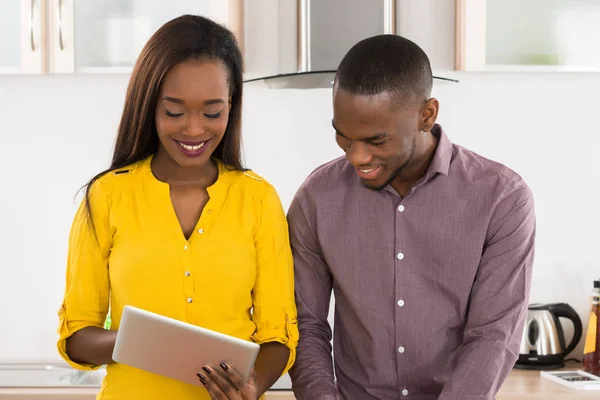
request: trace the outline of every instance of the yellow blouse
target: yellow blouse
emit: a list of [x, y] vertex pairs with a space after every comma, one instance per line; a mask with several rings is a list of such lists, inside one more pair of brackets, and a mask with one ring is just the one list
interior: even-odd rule
[[[90, 224], [83, 202], [74, 219], [70, 236], [64, 301], [59, 312], [59, 340], [57, 346], [62, 357], [75, 369], [90, 370], [97, 366], [78, 364], [70, 360], [65, 350], [66, 339], [78, 330], [88, 326], [102, 327], [110, 307], [112, 329], [118, 329], [123, 306], [130, 305], [260, 344], [273, 341], [285, 344], [291, 350], [285, 373], [293, 365], [298, 337], [296, 306], [294, 302], [293, 265], [285, 215], [275, 189], [263, 179], [251, 172], [230, 171], [220, 162], [217, 182], [207, 189], [210, 198], [189, 240], [185, 239], [171, 203], [169, 185], [156, 179], [151, 171], [149, 158], [104, 176], [92, 186], [90, 197], [94, 227]], [[105, 400], [120, 399], [195, 399], [210, 399], [207, 390], [114, 362], [107, 366], [107, 374], [97, 398]]]

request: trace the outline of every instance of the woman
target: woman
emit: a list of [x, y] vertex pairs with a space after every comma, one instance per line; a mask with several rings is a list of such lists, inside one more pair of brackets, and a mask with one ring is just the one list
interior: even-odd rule
[[[111, 167], [93, 178], [86, 187], [86, 198], [76, 214], [70, 235], [65, 298], [60, 311], [58, 351], [73, 367], [86, 370], [109, 364], [98, 399], [257, 399], [294, 363], [298, 334], [293, 289], [293, 267], [285, 216], [276, 191], [263, 178], [242, 168], [240, 126], [242, 102], [242, 58], [234, 36], [229, 30], [205, 18], [186, 15], [166, 23], [150, 38], [135, 65], [127, 92]], [[205, 387], [190, 385], [113, 362], [111, 358], [123, 306], [130, 305], [258, 343], [261, 347], [252, 376], [247, 382], [241, 382], [236, 372], [227, 366], [205, 366], [197, 375]], [[102, 329], [110, 305], [113, 330]]]

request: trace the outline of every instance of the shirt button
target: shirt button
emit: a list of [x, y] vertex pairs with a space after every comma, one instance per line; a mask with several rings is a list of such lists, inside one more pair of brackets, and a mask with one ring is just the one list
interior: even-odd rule
[[188, 271], [185, 271], [185, 276], [188, 277], [192, 274]]
[[398, 306], [403, 307], [405, 303], [404, 302], [403, 300], [398, 300]]
[[199, 230], [198, 228], [198, 233], [201, 234], [205, 233], [204, 232], [204, 229], [200, 228]]
[[405, 348], [402, 346], [401, 345], [398, 349], [399, 354], [400, 353], [404, 353], [405, 352]]
[[400, 253], [397, 254], [397, 258], [400, 260], [403, 260], [404, 258], [404, 254], [400, 252]]
[[409, 393], [407, 389], [403, 389], [401, 393], [403, 396], [407, 396], [408, 394]]
[[403, 212], [405, 209], [406, 208], [402, 205], [400, 205], [399, 204], [398, 209], [399, 212]]
[[211, 214], [212, 212], [211, 208], [210, 210], [209, 208], [207, 211], [208, 214]]
[[188, 249], [188, 245], [186, 245], [188, 244], [184, 245], [184, 250], [187, 250]]
[[188, 299], [187, 297], [187, 302], [190, 303], [192, 303], [193, 300], [190, 296]]

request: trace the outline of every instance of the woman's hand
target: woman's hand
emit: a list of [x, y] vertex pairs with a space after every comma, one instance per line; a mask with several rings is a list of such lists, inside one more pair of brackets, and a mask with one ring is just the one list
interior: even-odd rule
[[257, 400], [259, 396], [254, 374], [245, 382], [239, 373], [224, 363], [221, 363], [219, 367], [205, 366], [197, 375], [208, 391], [213, 400]]

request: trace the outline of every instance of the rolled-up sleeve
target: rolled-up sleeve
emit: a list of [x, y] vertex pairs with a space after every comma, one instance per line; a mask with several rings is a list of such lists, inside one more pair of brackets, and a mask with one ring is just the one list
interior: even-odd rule
[[81, 203], [74, 218], [69, 236], [65, 292], [63, 302], [58, 312], [59, 320], [57, 349], [61, 357], [73, 367], [82, 370], [90, 370], [98, 368], [98, 366], [77, 363], [70, 359], [66, 351], [66, 340], [77, 331], [88, 326], [102, 327], [108, 312], [110, 287], [109, 286], [108, 258], [112, 244], [112, 234], [109, 221], [109, 202], [108, 197], [100, 182], [96, 182], [90, 191], [91, 221], [85, 204], [85, 200]]
[[271, 342], [278, 342], [287, 346], [290, 351], [288, 362], [283, 374], [287, 372], [295, 362], [298, 337], [297, 313], [294, 297], [294, 274], [287, 222], [278, 194], [272, 186], [268, 185], [261, 202], [260, 220], [255, 236], [257, 272], [252, 294], [253, 306], [253, 320], [256, 325], [256, 333], [251, 337], [253, 341], [259, 344]]

